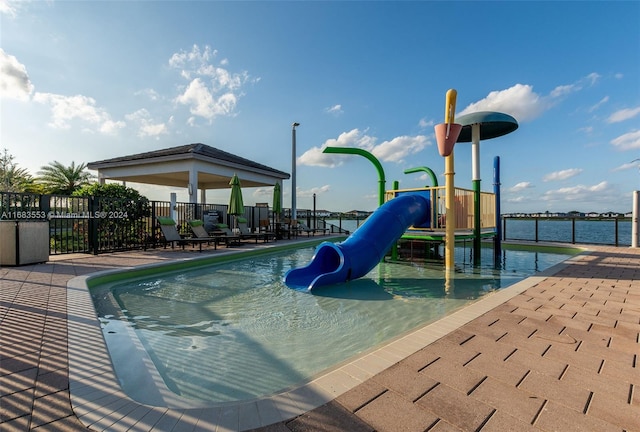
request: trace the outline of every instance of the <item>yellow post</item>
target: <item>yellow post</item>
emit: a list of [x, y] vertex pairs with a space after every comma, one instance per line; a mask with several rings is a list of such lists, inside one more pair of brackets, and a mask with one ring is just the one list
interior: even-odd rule
[[[455, 261], [454, 257], [455, 251], [455, 206], [454, 169], [454, 154], [452, 150], [450, 155], [445, 157], [445, 201], [446, 219], [445, 242], [445, 270], [453, 270], [455, 267]], [[449, 125], [454, 123], [455, 108], [457, 93], [455, 89], [449, 89], [446, 94], [445, 113], [445, 122], [447, 125], [447, 135], [448, 137]]]

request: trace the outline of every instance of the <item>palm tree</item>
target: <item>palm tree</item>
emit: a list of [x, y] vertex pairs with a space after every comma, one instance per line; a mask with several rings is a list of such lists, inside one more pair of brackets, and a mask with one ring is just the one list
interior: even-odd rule
[[34, 187], [34, 179], [25, 168], [18, 168], [17, 164], [13, 162], [14, 157], [9, 153], [7, 149], [4, 149], [2, 155], [0, 155], [0, 190], [4, 192], [31, 192]]
[[73, 161], [68, 167], [57, 161], [54, 161], [45, 166], [41, 167], [41, 171], [38, 172], [38, 182], [42, 184], [48, 193], [59, 194], [65, 194], [70, 195], [77, 189], [85, 185], [90, 184], [93, 177], [89, 172], [85, 171], [86, 167], [85, 163], [76, 166]]

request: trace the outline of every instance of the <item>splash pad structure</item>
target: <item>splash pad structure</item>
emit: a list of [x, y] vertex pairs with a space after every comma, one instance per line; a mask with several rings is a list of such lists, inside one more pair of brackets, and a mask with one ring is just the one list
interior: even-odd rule
[[[504, 135], [516, 129], [518, 125], [513, 117], [500, 113], [474, 113], [462, 118], [465, 124], [455, 122], [454, 116], [457, 93], [453, 88], [447, 92], [445, 107], [445, 123], [434, 126], [439, 152], [445, 159], [445, 185], [443, 197], [439, 187], [402, 190], [384, 191], [385, 177], [383, 168], [377, 159], [365, 150], [333, 147], [325, 148], [325, 153], [340, 153], [364, 156], [374, 164], [379, 173], [380, 207], [345, 242], [337, 243], [325, 242], [319, 245], [310, 263], [306, 266], [289, 270], [284, 277], [285, 283], [292, 288], [309, 291], [322, 286], [345, 282], [362, 277], [379, 263], [400, 238], [445, 242], [445, 269], [449, 272], [455, 269], [454, 255], [456, 239], [472, 237], [474, 241], [474, 265], [480, 265], [481, 238], [488, 236], [496, 237], [499, 229], [499, 204], [496, 199], [497, 193], [485, 193], [492, 201], [492, 215], [482, 216], [479, 170], [479, 142], [482, 129], [486, 139]], [[467, 133], [462, 134], [466, 125], [474, 141], [474, 191], [456, 190], [454, 183], [454, 166], [453, 151], [455, 143], [467, 138]], [[483, 222], [488, 220], [495, 222], [495, 226]], [[439, 214], [444, 215], [444, 225]], [[440, 212], [443, 203], [445, 212]], [[384, 192], [386, 202], [381, 198]]]

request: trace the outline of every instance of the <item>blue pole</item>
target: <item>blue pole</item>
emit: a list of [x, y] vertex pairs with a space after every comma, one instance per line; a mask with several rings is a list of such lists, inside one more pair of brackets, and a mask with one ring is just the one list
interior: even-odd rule
[[502, 233], [500, 197], [500, 157], [496, 156], [494, 159], [494, 190], [496, 202], [495, 207], [495, 222], [494, 253], [494, 264], [497, 268], [500, 266]]

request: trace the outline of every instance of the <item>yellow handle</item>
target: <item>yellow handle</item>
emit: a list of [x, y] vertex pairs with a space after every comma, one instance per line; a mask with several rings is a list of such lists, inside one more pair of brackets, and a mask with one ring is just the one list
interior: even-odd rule
[[457, 95], [457, 91], [454, 89], [449, 89], [446, 94], [445, 111], [445, 123], [449, 124], [453, 124], [454, 122], [455, 108]]

